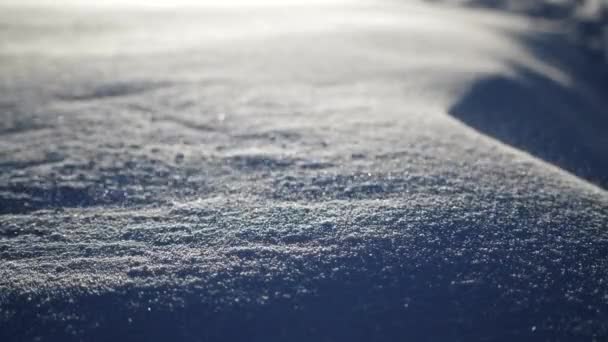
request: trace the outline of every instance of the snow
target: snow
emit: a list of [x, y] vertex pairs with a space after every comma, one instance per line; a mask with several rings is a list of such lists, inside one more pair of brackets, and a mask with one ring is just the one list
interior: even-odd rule
[[383, 340], [448, 341], [485, 340], [602, 340], [608, 337], [608, 211], [605, 102], [596, 86], [597, 79], [580, 54], [554, 42], [561, 32], [512, 15], [418, 3], [355, 3], [348, 5], [246, 8], [79, 8], [25, 8], [8, 5], [0, 16], [0, 229], [0, 341], [214, 340], [307, 341]]

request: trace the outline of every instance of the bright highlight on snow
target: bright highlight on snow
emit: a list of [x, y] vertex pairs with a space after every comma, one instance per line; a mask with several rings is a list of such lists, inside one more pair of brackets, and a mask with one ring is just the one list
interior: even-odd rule
[[214, 8], [262, 7], [291, 6], [318, 6], [354, 3], [362, 0], [256, 0], [146, 0], [109, 0], [101, 1], [79, 0], [5, 0], [0, 6], [4, 5], [19, 6], [83, 7], [85, 8], [108, 7], [113, 7], [117, 8], [124, 7], [157, 8], [201, 7]]

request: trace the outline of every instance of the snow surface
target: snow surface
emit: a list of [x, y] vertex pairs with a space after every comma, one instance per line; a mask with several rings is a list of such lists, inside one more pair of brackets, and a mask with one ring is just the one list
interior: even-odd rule
[[601, 341], [608, 338], [608, 223], [606, 103], [592, 85], [598, 79], [579, 54], [563, 46], [558, 28], [533, 26], [527, 19], [478, 10], [450, 8], [415, 2], [373, 4], [361, 2], [347, 5], [247, 8], [128, 9], [54, 8], [7, 6], [0, 12], [0, 341], [11, 341], [503, 341], [522, 340]]

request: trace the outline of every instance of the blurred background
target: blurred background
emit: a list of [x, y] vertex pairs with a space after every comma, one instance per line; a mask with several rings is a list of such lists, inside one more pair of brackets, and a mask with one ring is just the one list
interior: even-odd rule
[[570, 39], [596, 58], [601, 59], [608, 64], [608, 1], [602, 0], [427, 0], [433, 2], [448, 3], [510, 12], [544, 20], [556, 20], [570, 33]]

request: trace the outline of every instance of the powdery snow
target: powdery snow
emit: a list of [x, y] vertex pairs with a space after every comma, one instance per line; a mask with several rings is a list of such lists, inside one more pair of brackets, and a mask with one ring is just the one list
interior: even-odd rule
[[413, 3], [248, 8], [130, 9], [112, 8], [26, 9], [13, 5], [0, 13], [0, 334], [1, 341], [215, 341], [357, 341], [602, 340], [608, 338], [608, 195], [606, 188], [605, 101], [592, 88], [597, 76], [583, 68], [583, 57], [555, 42], [560, 32], [549, 27], [537, 28], [523, 17]]

